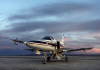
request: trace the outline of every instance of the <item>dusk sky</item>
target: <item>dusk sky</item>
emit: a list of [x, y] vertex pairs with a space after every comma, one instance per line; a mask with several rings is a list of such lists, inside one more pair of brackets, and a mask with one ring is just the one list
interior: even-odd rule
[[[67, 48], [81, 48], [94, 47], [94, 49], [84, 52], [83, 51], [77, 52], [75, 53], [91, 54], [100, 54], [100, 0], [0, 0], [0, 55], [17, 55], [30, 54], [31, 52], [24, 50], [20, 49], [23, 48], [28, 48], [28, 47], [22, 44], [17, 45], [14, 45], [12, 41], [5, 39], [5, 37], [12, 38], [10, 39], [15, 39], [17, 35], [20, 40], [23, 40], [24, 37], [25, 42], [26, 41], [32, 40], [36, 40], [40, 39], [46, 35], [49, 35], [54, 37], [56, 39], [60, 41], [64, 32], [65, 38], [65, 43]], [[74, 53], [76, 52], [72, 52]]]

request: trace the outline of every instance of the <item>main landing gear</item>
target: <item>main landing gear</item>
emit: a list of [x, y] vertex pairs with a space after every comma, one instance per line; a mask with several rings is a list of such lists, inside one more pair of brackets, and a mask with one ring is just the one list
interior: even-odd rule
[[65, 60], [68, 61], [68, 57], [66, 55]]
[[49, 62], [51, 57], [49, 55], [47, 58], [44, 56], [43, 55], [42, 63], [45, 64], [46, 64], [46, 61]]
[[43, 52], [43, 56], [44, 55], [42, 59], [42, 63], [45, 64], [46, 64], [46, 61], [49, 62], [51, 58], [51, 55], [46, 58], [46, 52]]
[[61, 59], [62, 56], [66, 61], [68, 61], [68, 57], [63, 54], [62, 55], [60, 54], [52, 54], [46, 58], [46, 52], [43, 52], [43, 56], [44, 55], [42, 59], [42, 63], [45, 64], [46, 64], [46, 61], [49, 62], [51, 58], [52, 60], [56, 55], [58, 59]]
[[67, 61], [68, 61], [68, 57], [63, 54], [64, 59]]
[[47, 62], [49, 62], [51, 57], [49, 55], [47, 58]]

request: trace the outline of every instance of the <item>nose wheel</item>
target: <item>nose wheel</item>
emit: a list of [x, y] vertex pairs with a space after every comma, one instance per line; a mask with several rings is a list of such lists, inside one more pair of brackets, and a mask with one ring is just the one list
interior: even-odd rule
[[43, 57], [42, 62], [44, 64], [46, 64], [46, 59], [47, 58]]
[[44, 64], [46, 64], [46, 61], [49, 62], [51, 57], [49, 55], [47, 58], [43, 57], [42, 62]]
[[44, 55], [42, 59], [42, 63], [45, 64], [46, 64], [46, 52], [43, 52], [43, 56]]

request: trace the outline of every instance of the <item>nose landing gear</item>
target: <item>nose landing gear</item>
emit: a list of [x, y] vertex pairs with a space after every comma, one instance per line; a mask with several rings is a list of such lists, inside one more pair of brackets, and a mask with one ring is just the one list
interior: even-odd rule
[[46, 64], [46, 59], [47, 58], [43, 57], [42, 62], [44, 64]]
[[43, 56], [44, 54], [42, 61], [43, 64], [46, 64], [46, 52], [43, 52]]

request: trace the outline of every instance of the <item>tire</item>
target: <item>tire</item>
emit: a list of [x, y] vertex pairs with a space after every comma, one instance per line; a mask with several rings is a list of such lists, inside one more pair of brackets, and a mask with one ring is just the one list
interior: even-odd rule
[[48, 55], [47, 59], [48, 63], [50, 61], [50, 57]]
[[42, 62], [44, 64], [46, 64], [46, 59], [43, 59]]
[[68, 57], [65, 57], [65, 60], [68, 61]]

